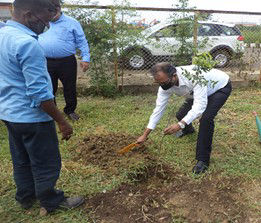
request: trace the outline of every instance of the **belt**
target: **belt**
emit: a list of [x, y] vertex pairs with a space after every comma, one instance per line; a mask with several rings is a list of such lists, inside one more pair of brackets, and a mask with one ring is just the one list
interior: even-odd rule
[[46, 57], [47, 60], [58, 61], [66, 59], [74, 58], [76, 56], [74, 55], [70, 55], [70, 56], [58, 58], [54, 58]]

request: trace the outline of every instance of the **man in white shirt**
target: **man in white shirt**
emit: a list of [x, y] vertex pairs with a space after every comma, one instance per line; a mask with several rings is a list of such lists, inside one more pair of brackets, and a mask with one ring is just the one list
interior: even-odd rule
[[196, 157], [197, 163], [193, 168], [193, 173], [198, 174], [205, 172], [208, 168], [212, 146], [212, 141], [214, 130], [214, 119], [220, 109], [225, 103], [229, 96], [232, 90], [231, 83], [227, 74], [219, 70], [213, 69], [208, 72], [204, 72], [201, 74], [207, 82], [207, 84], [193, 83], [193, 77], [190, 81], [184, 74], [185, 70], [191, 75], [195, 75], [195, 66], [193, 65], [174, 68], [171, 64], [163, 62], [165, 63], [159, 63], [151, 68], [151, 72], [156, 82], [160, 85], [157, 96], [156, 106], [150, 118], [148, 125], [143, 134], [137, 139], [137, 143], [141, 144], [145, 142], [152, 130], [154, 130], [157, 124], [163, 115], [167, 105], [169, 97], [174, 94], [186, 97], [185, 103], [181, 107], [177, 113], [176, 116], [179, 122], [171, 125], [164, 130], [164, 135], [170, 135], [182, 130], [182, 136], [195, 132], [191, 122], [201, 116], [197, 142]]

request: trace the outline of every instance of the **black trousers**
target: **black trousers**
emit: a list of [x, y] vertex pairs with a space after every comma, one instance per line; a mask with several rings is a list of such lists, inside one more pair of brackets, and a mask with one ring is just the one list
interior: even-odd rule
[[77, 104], [76, 82], [77, 78], [77, 63], [76, 59], [74, 55], [71, 56], [62, 58], [55, 59], [53, 58], [47, 58], [47, 63], [48, 71], [50, 75], [52, 81], [53, 89], [53, 94], [55, 95], [57, 91], [58, 87], [58, 81], [59, 79], [62, 83], [63, 87], [63, 92], [66, 104], [64, 108], [64, 112], [67, 114], [73, 113], [75, 111]]
[[26, 203], [33, 199], [39, 199], [41, 206], [46, 208], [48, 211], [52, 211], [58, 207], [61, 202], [65, 199], [63, 191], [57, 190], [54, 188], [59, 177], [61, 168], [61, 158], [58, 145], [58, 140], [54, 121], [34, 123], [15, 123], [4, 121], [9, 133], [9, 138], [10, 150], [12, 158], [14, 179], [17, 189], [15, 198], [21, 204]]
[[[214, 119], [218, 112], [225, 103], [231, 93], [232, 89], [230, 80], [227, 85], [213, 94], [208, 97], [208, 102], [207, 107], [200, 119], [199, 131], [197, 140], [196, 155], [196, 159], [199, 161], [209, 162], [212, 148], [212, 144], [214, 131]], [[185, 103], [181, 106], [179, 110], [176, 114], [176, 117], [179, 121], [183, 119], [190, 110], [193, 104], [193, 99], [186, 99]], [[188, 131], [192, 128], [192, 124], [185, 126], [184, 132]]]

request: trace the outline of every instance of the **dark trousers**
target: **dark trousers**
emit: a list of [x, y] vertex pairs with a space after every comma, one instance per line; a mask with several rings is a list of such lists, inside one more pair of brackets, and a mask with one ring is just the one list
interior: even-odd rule
[[71, 56], [62, 58], [55, 59], [53, 58], [47, 58], [47, 63], [48, 71], [50, 75], [52, 81], [53, 89], [53, 93], [55, 96], [58, 88], [58, 81], [59, 79], [62, 83], [63, 87], [63, 92], [65, 100], [66, 105], [63, 111], [67, 114], [73, 113], [75, 111], [77, 104], [76, 82], [77, 78], [77, 63], [76, 59], [74, 55]]
[[[199, 161], [209, 162], [212, 148], [212, 144], [214, 131], [214, 119], [218, 112], [225, 103], [231, 93], [232, 89], [230, 80], [229, 83], [223, 88], [219, 90], [210, 96], [208, 98], [208, 102], [207, 107], [200, 119], [199, 131], [197, 140], [196, 155], [196, 159]], [[177, 113], [176, 116], [179, 121], [183, 119], [190, 110], [193, 104], [193, 99], [187, 99], [181, 107]], [[184, 132], [188, 131], [192, 128], [192, 124], [185, 126]]]
[[13, 169], [14, 179], [17, 188], [16, 199], [21, 204], [26, 203], [35, 198], [40, 200], [41, 207], [46, 207], [47, 211], [51, 211], [58, 207], [60, 203], [64, 200], [64, 193], [55, 189], [55, 184], [59, 177], [61, 166], [61, 158], [58, 146], [58, 141], [54, 121], [35, 123], [15, 123], [4, 121], [8, 129], [10, 149], [13, 163]]

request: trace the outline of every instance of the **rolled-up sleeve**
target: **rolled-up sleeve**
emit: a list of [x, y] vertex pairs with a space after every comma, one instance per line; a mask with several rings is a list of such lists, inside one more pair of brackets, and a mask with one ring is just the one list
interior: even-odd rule
[[85, 34], [82, 28], [80, 23], [76, 21], [75, 23], [74, 36], [75, 34], [76, 48], [81, 50], [82, 61], [86, 62], [90, 62], [90, 52], [88, 42], [85, 36]]
[[157, 96], [156, 105], [156, 106], [150, 118], [149, 122], [147, 126], [148, 129], [155, 129], [155, 128], [157, 124], [160, 120], [164, 113], [168, 103], [168, 100], [172, 93], [169, 91], [164, 91], [160, 86], [158, 92]]
[[207, 106], [208, 101], [207, 90], [207, 86], [200, 86], [198, 83], [193, 89], [194, 101], [191, 109], [187, 114], [182, 120], [186, 122], [188, 125], [197, 118], [202, 115], [202, 114], [205, 110]]
[[39, 107], [43, 101], [46, 101], [54, 98], [52, 91], [52, 87], [49, 75], [47, 69], [46, 58], [45, 60], [44, 54], [40, 46], [36, 40], [27, 40], [22, 43], [17, 50], [17, 58], [22, 70], [23, 76], [25, 80], [26, 94], [31, 100], [31, 107]]

